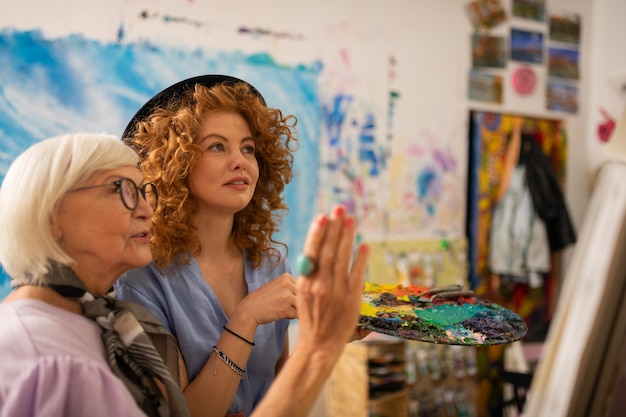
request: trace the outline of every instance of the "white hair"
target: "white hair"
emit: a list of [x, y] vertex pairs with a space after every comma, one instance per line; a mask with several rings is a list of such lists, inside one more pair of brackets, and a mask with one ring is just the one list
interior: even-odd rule
[[108, 134], [76, 133], [49, 138], [34, 144], [16, 158], [10, 167], [0, 188], [0, 264], [16, 283], [44, 283], [41, 278], [47, 273], [52, 262], [68, 265], [72, 260], [57, 244], [52, 233], [51, 223], [60, 201], [68, 191], [82, 185], [90, 176], [96, 172], [138, 164], [138, 157], [133, 150], [116, 137]]

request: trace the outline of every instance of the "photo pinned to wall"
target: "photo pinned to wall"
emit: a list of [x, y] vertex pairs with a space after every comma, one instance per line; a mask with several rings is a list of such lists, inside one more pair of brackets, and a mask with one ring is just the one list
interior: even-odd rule
[[519, 18], [532, 20], [540, 22], [544, 22], [546, 17], [545, 8], [545, 0], [512, 0], [512, 16]]
[[571, 13], [567, 14], [551, 14], [549, 20], [549, 39], [553, 41], [563, 42], [577, 45], [580, 43], [581, 27], [581, 19], [580, 15]]
[[474, 0], [467, 5], [467, 10], [471, 21], [475, 29], [480, 30], [490, 29], [498, 25], [506, 20], [506, 14], [500, 0]]
[[546, 95], [546, 109], [551, 110], [574, 114], [578, 112], [578, 85], [562, 81], [550, 80], [547, 85]]
[[506, 68], [507, 50], [506, 41], [504, 37], [476, 33], [472, 35], [472, 64], [473, 68], [485, 67], [498, 68]]
[[538, 64], [543, 63], [544, 38], [543, 33], [536, 31], [531, 31], [512, 28], [510, 33], [511, 53], [511, 59], [517, 61]]
[[548, 72], [549, 76], [574, 80], [579, 80], [579, 51], [575, 48], [548, 47]]
[[475, 71], [470, 71], [469, 78], [469, 89], [468, 96], [470, 100], [482, 101], [497, 104], [502, 104], [503, 90], [502, 76], [497, 74], [493, 74]]

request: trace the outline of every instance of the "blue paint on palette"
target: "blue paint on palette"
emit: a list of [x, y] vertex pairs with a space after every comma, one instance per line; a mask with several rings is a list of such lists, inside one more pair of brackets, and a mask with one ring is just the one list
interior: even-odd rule
[[[318, 88], [319, 63], [289, 67], [277, 64], [269, 54], [262, 53], [247, 55], [235, 50], [186, 50], [182, 48], [168, 48], [147, 44], [103, 43], [75, 35], [54, 39], [45, 39], [39, 31], [0, 31], [0, 182], [16, 156], [32, 144], [48, 137], [76, 131], [106, 132], [119, 136], [136, 110], [155, 93], [175, 82], [192, 76], [210, 73], [228, 74], [247, 80], [262, 93], [269, 106], [280, 108], [284, 114], [296, 114], [300, 146], [294, 161], [295, 177], [284, 193], [290, 210], [276, 238], [288, 244], [290, 264], [294, 264], [296, 255], [300, 252], [309, 222], [315, 213], [318, 188], [318, 175], [310, 168], [319, 166], [318, 140], [323, 123]], [[0, 268], [0, 300], [9, 293], [9, 288], [7, 275]]]

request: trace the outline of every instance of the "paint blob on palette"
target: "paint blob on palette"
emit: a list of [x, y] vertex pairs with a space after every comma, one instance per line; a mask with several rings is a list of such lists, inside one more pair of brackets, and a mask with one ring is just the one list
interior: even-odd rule
[[452, 286], [441, 288], [431, 288], [414, 285], [404, 286], [366, 282], [360, 314], [359, 327], [401, 338], [441, 344], [477, 346], [507, 344], [518, 340], [526, 335], [527, 327], [523, 319], [516, 313], [492, 302], [475, 297], [472, 291], [463, 291], [460, 286]]

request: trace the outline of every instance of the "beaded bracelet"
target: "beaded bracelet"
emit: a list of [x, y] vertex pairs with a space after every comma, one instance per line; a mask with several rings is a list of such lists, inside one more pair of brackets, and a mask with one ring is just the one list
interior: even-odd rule
[[227, 355], [220, 351], [214, 346], [212, 350], [217, 354], [220, 360], [221, 360], [232, 370], [239, 376], [243, 378], [245, 375], [245, 371], [233, 362]]
[[231, 330], [225, 326], [223, 326], [223, 329], [241, 340], [248, 344], [252, 346], [255, 346], [255, 344], [253, 341], [249, 341], [249, 340], [243, 337]]

